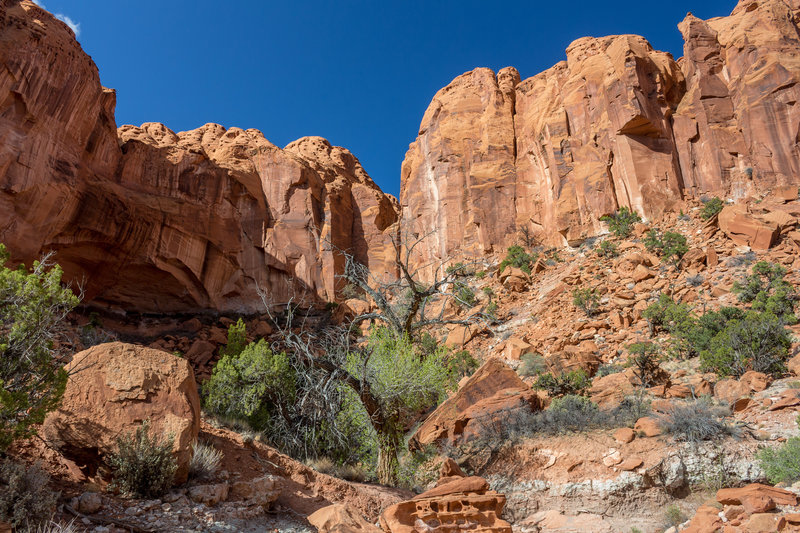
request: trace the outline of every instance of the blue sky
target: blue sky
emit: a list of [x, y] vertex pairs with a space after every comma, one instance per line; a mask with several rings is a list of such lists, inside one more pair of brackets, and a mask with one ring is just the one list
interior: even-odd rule
[[159, 121], [176, 131], [191, 129], [208, 122], [262, 130], [268, 139], [281, 147], [304, 135], [318, 135], [352, 151], [383, 190], [398, 194], [400, 166], [409, 143], [414, 140], [422, 116], [434, 93], [460, 74], [476, 67], [500, 68], [511, 65], [519, 69], [523, 80], [564, 59], [564, 50], [571, 41], [582, 36], [633, 33], [645, 35], [656, 48], [682, 56], [682, 40], [676, 26], [690, 10], [700, 18], [728, 15], [736, 0], [675, 0], [668, 2], [624, 0], [556, 2], [402, 1], [395, 2], [214, 0], [41, 0], [45, 7], [80, 28], [78, 40], [98, 65], [103, 85], [117, 89], [117, 124]]

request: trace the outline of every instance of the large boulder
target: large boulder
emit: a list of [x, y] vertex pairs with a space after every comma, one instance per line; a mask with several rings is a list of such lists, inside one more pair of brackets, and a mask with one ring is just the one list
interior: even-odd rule
[[189, 362], [166, 352], [129, 344], [115, 342], [96, 346], [75, 355], [66, 368], [70, 374], [61, 406], [47, 416], [42, 429], [42, 436], [65, 456], [93, 473], [109, 454], [116, 451], [118, 436], [134, 431], [145, 419], [150, 421], [152, 434], [159, 435], [171, 434], [174, 438], [173, 452], [179, 466], [174, 481], [179, 484], [187, 479], [192, 444], [197, 438], [200, 422], [200, 402], [193, 373]]
[[520, 379], [518, 375], [501, 360], [493, 358], [486, 362], [460, 387], [458, 391], [442, 403], [421, 425], [409, 441], [409, 446], [414, 450], [444, 438], [454, 439], [463, 434], [470, 420], [478, 417], [482, 418], [511, 409], [526, 407], [534, 409], [540, 405], [537, 397], [531, 393], [530, 387]]
[[726, 206], [719, 214], [718, 221], [720, 229], [736, 244], [749, 246], [755, 249], [765, 250], [770, 248], [778, 237], [779, 229], [777, 224], [761, 220], [748, 213], [746, 207], [741, 205]]

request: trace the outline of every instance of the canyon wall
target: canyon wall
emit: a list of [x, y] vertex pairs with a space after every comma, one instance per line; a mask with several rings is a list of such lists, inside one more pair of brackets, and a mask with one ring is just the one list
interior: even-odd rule
[[776, 185], [800, 184], [800, 107], [800, 40], [798, 36], [799, 0], [741, 1], [729, 16], [703, 21], [689, 14], [679, 26], [685, 40], [685, 58], [675, 61], [670, 54], [655, 51], [643, 37], [631, 35], [579, 39], [566, 48], [567, 59], [544, 72], [522, 81], [514, 68], [504, 68], [496, 74], [483, 67], [461, 75], [435, 95], [403, 162], [400, 204], [406, 229], [418, 235], [436, 229], [423, 252], [430, 258], [498, 252], [519, 239], [519, 232], [526, 228], [543, 243], [555, 245], [576, 244], [605, 230], [599, 218], [626, 205], [648, 219], [673, 209], [687, 196], [717, 195], [735, 199], [762, 192]]
[[115, 92], [102, 87], [95, 64], [83, 51], [69, 28], [32, 2], [5, 0], [0, 5], [0, 242], [7, 244], [14, 261], [29, 263], [46, 251], [54, 251], [69, 280], [85, 283], [87, 301], [99, 306], [154, 313], [187, 312], [207, 309], [248, 314], [263, 309], [257, 289], [264, 289], [272, 302], [283, 302], [292, 296], [317, 301], [335, 300], [344, 258], [334, 250], [348, 251], [376, 272], [395, 275], [387, 249], [398, 209], [396, 199], [382, 193], [351, 153], [315, 136], [299, 139], [281, 150], [258, 132], [209, 124], [192, 131], [175, 133], [160, 123], [115, 127]]

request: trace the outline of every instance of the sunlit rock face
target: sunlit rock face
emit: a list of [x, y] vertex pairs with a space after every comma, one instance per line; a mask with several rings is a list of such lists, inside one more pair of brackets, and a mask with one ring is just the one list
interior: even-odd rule
[[0, 9], [0, 241], [6, 243], [15, 261], [30, 262], [44, 252], [53, 249], [69, 280], [85, 281], [87, 300], [95, 305], [147, 312], [182, 312], [206, 309], [245, 313], [264, 309], [258, 288], [273, 302], [284, 302], [291, 297], [324, 302], [336, 299], [344, 260], [338, 250], [349, 252], [376, 272], [393, 275], [392, 263], [385, 258], [391, 229], [397, 218], [396, 200], [380, 191], [351, 153], [317, 137], [302, 138], [281, 149], [268, 141], [261, 132], [208, 124], [192, 131], [176, 133], [159, 123], [116, 127], [114, 116], [115, 93], [101, 86], [96, 66], [83, 51], [67, 26], [31, 2], [4, 2]]
[[763, 2], [740, 2], [730, 16], [703, 21], [689, 15], [679, 26], [685, 40], [685, 58], [675, 61], [670, 54], [653, 50], [644, 38], [632, 35], [577, 39], [566, 49], [566, 61], [521, 82], [516, 69], [477, 69], [460, 76], [434, 96], [402, 166], [401, 204], [404, 223], [417, 234], [436, 227], [437, 231], [424, 251], [428, 258], [498, 251], [518, 239], [518, 232], [525, 228], [549, 245], [575, 244], [604, 230], [598, 218], [626, 205], [650, 219], [675, 208], [684, 197], [714, 194], [736, 199], [773, 186], [800, 182], [798, 84], [800, 73], [800, 47], [797, 24], [800, 3], [770, 0]]

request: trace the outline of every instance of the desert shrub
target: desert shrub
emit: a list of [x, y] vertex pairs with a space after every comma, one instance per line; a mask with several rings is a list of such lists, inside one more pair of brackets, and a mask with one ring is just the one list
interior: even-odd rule
[[661, 293], [658, 300], [650, 305], [643, 311], [642, 315], [648, 322], [653, 333], [663, 330], [672, 333], [685, 328], [687, 324], [693, 321], [690, 308], [685, 304], [676, 303], [669, 295]]
[[531, 426], [535, 433], [544, 433], [555, 434], [588, 430], [596, 427], [601, 417], [601, 412], [598, 406], [585, 397], [572, 394], [568, 394], [560, 398], [555, 398], [546, 410], [534, 414]]
[[704, 281], [704, 277], [702, 275], [698, 274], [697, 275], [691, 276], [687, 276], [686, 280], [689, 285], [693, 287], [697, 287], [701, 285]]
[[733, 292], [737, 294], [740, 301], [751, 304], [752, 310], [769, 312], [788, 324], [793, 324], [797, 322], [794, 312], [794, 306], [798, 297], [792, 285], [784, 280], [786, 269], [780, 265], [769, 263], [765, 261], [761, 261], [752, 266], [751, 273], [744, 279], [733, 284]]
[[0, 243], [0, 451], [4, 450], [13, 440], [34, 434], [36, 425], [42, 423], [47, 413], [56, 408], [63, 394], [68, 376], [53, 353], [53, 340], [57, 326], [78, 303], [80, 299], [61, 284], [62, 270], [46, 257], [34, 263], [30, 272], [21, 265], [15, 269], [9, 269], [5, 265], [11, 256]]
[[733, 267], [738, 267], [751, 264], [758, 258], [755, 252], [750, 251], [745, 253], [731, 256], [725, 261], [726, 266]]
[[543, 390], [547, 392], [550, 397], [555, 398], [570, 395], [582, 394], [588, 389], [591, 384], [591, 380], [586, 372], [582, 369], [578, 369], [567, 372], [563, 372], [559, 374], [555, 375], [549, 372], [539, 374], [537, 379], [533, 386], [536, 389]]
[[627, 348], [629, 355], [627, 362], [627, 366], [632, 367], [635, 377], [643, 388], [653, 386], [660, 370], [659, 362], [660, 354], [657, 344], [646, 342], [630, 344]]
[[705, 201], [703, 207], [700, 212], [700, 215], [703, 220], [708, 220], [719, 214], [722, 210], [724, 206], [724, 202], [718, 197], [714, 197]]
[[46, 472], [37, 465], [29, 467], [6, 458], [0, 462], [0, 520], [9, 523], [16, 528], [20, 528], [25, 525], [34, 526], [48, 522], [55, 511], [58, 493], [50, 491], [48, 487], [50, 479]]
[[263, 339], [248, 345], [239, 353], [228, 352], [218, 361], [213, 370], [211, 378], [204, 384], [204, 404], [206, 409], [214, 414], [230, 418], [237, 418], [246, 420], [254, 430], [263, 431], [278, 423], [282, 407], [293, 404], [296, 390], [296, 376], [286, 353], [274, 353]]
[[774, 314], [749, 311], [743, 318], [730, 320], [726, 323], [724, 328], [711, 339], [708, 349], [703, 350], [700, 354], [702, 370], [715, 372], [723, 376], [741, 377], [748, 369], [778, 376], [785, 370], [784, 363], [788, 356], [791, 343], [789, 334], [782, 322]]
[[436, 445], [428, 445], [423, 450], [407, 451], [400, 457], [399, 464], [398, 480], [400, 487], [417, 492], [422, 492], [425, 486], [438, 479], [438, 464], [432, 460], [439, 454]]
[[488, 304], [484, 312], [486, 318], [492, 322], [496, 322], [498, 320], [497, 313], [499, 307], [496, 301], [491, 300]]
[[774, 484], [782, 482], [790, 484], [800, 480], [800, 437], [791, 437], [784, 443], [778, 447], [770, 448], [766, 448], [760, 451], [758, 458], [760, 465], [769, 481]]
[[519, 368], [519, 374], [524, 377], [533, 377], [543, 373], [547, 370], [547, 366], [541, 354], [528, 352], [522, 355], [521, 358], [521, 364]]
[[636, 212], [631, 210], [627, 207], [622, 207], [617, 212], [612, 215], [606, 215], [599, 219], [607, 223], [611, 232], [618, 237], [622, 238], [626, 238], [630, 236], [636, 223], [641, 222], [641, 218]]
[[474, 275], [474, 271], [462, 262], [458, 262], [454, 264], [449, 266], [445, 270], [446, 274], [451, 274], [457, 277], [466, 277]]
[[189, 477], [193, 479], [204, 480], [213, 478], [220, 466], [224, 454], [209, 444], [197, 441], [192, 446], [192, 456], [189, 466]]
[[149, 420], [145, 420], [135, 432], [119, 437], [117, 442], [118, 451], [110, 456], [108, 462], [113, 472], [113, 485], [124, 493], [137, 497], [150, 498], [158, 497], [167, 492], [172, 485], [175, 473], [177, 469], [177, 463], [172, 454], [174, 436], [169, 435], [165, 437], [151, 436]]
[[675, 263], [679, 261], [688, 250], [688, 245], [686, 237], [679, 233], [669, 231], [662, 233], [656, 228], [651, 228], [648, 232], [644, 240], [645, 247], [650, 251], [656, 253], [660, 256]]
[[617, 257], [619, 255], [618, 246], [617, 244], [611, 241], [606, 240], [601, 242], [597, 250], [598, 255], [609, 258]]
[[318, 472], [349, 481], [356, 482], [364, 482], [369, 478], [368, 474], [360, 465], [350, 464], [338, 464], [326, 456], [313, 459], [306, 459], [305, 464]]
[[659, 424], [666, 433], [672, 435], [677, 441], [696, 442], [717, 439], [734, 434], [734, 428], [721, 419], [726, 414], [725, 409], [713, 406], [707, 401], [703, 399], [695, 400], [671, 404], [666, 413], [659, 417]]
[[483, 279], [486, 275], [486, 271], [484, 270], [479, 270], [481, 271], [477, 271], [475, 274], [476, 279]]
[[664, 512], [664, 517], [667, 527], [676, 527], [683, 523], [687, 518], [678, 505], [672, 504], [667, 506]]
[[477, 300], [474, 291], [466, 283], [456, 282], [454, 285], [455, 299], [457, 303], [463, 307], [470, 308], [476, 304]]
[[605, 416], [604, 427], [631, 427], [641, 418], [647, 416], [651, 413], [651, 403], [645, 393], [641, 391], [634, 394], [624, 397], [620, 404], [610, 410], [604, 412]]
[[482, 291], [487, 297], [492, 298], [495, 294], [492, 288], [488, 286], [483, 286]]
[[581, 288], [572, 290], [573, 303], [576, 308], [580, 309], [588, 316], [592, 316], [597, 312], [600, 298], [595, 289], [587, 288]]
[[600, 365], [596, 373], [595, 372], [595, 377], [602, 377], [620, 372], [624, 370], [624, 367], [618, 364], [613, 364], [609, 363]]
[[507, 255], [501, 262], [499, 266], [499, 271], [501, 272], [508, 266], [516, 267], [529, 274], [531, 273], [531, 268], [537, 259], [538, 258], [538, 254], [526, 252], [522, 246], [518, 245], [513, 245], [507, 249]]
[[459, 350], [450, 353], [445, 356], [449, 373], [459, 379], [467, 376], [471, 376], [480, 365], [479, 361], [467, 350]]

